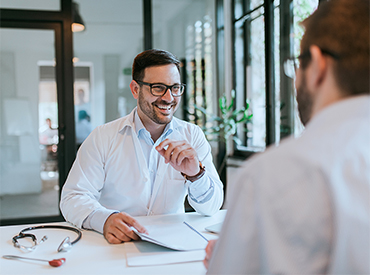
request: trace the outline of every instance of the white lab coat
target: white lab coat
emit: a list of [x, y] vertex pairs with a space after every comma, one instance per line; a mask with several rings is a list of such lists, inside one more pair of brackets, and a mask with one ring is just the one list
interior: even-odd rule
[[[93, 213], [92, 228], [99, 232], [103, 232], [103, 226], [107, 217], [113, 213], [123, 211], [133, 216], [176, 213], [184, 212], [184, 200], [188, 192], [188, 186], [191, 182], [186, 182], [180, 172], [164, 162], [164, 158], [160, 158], [152, 193], [149, 172], [141, 146], [135, 130], [133, 110], [129, 115], [98, 127], [93, 131], [81, 146], [62, 191], [60, 206], [62, 213], [66, 220], [80, 227], [88, 216]], [[200, 160], [206, 168], [205, 177], [212, 179], [214, 186], [213, 197], [204, 203], [198, 203], [188, 198], [190, 204], [199, 214], [211, 215], [219, 210], [223, 202], [223, 187], [212, 161], [211, 149], [201, 129], [196, 125], [174, 118], [170, 126], [173, 131], [167, 138], [178, 140], [187, 140], [196, 150]]]

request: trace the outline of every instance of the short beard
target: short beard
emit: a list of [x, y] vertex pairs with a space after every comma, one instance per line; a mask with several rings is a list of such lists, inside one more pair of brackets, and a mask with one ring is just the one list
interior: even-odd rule
[[172, 114], [168, 116], [163, 118], [159, 117], [155, 111], [154, 110], [154, 104], [158, 104], [169, 105], [173, 105], [172, 108], [176, 109], [177, 103], [172, 102], [171, 104], [167, 102], [160, 101], [156, 102], [150, 104], [145, 98], [144, 93], [144, 91], [140, 90], [139, 95], [139, 99], [138, 104], [142, 112], [155, 123], [161, 125], [165, 125], [172, 121], [173, 116]]
[[311, 94], [308, 90], [306, 83], [306, 79], [304, 74], [302, 74], [302, 79], [301, 83], [299, 87], [297, 87], [297, 99], [299, 115], [301, 121], [304, 126], [308, 123], [310, 119], [312, 114], [313, 104], [313, 98]]

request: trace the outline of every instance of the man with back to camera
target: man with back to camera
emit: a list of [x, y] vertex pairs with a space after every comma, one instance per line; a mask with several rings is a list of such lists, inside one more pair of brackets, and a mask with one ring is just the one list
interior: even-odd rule
[[131, 216], [153, 215], [184, 212], [184, 199], [187, 194], [189, 203], [200, 214], [211, 215], [219, 210], [223, 202], [223, 187], [212, 161], [211, 149], [201, 129], [197, 126], [173, 117], [179, 105], [184, 86], [180, 81], [180, 63], [176, 57], [167, 51], [152, 49], [138, 54], [133, 62], [132, 73], [133, 79], [130, 84], [130, 89], [138, 105], [129, 115], [98, 127], [91, 133], [81, 146], [62, 191], [60, 207], [65, 219], [77, 226], [103, 233], [109, 243], [119, 243], [139, 238], [132, 230], [131, 226], [144, 234], [147, 230]]
[[209, 242], [204, 263], [210, 274], [370, 274], [370, 221], [370, 112], [369, 79], [369, 0], [333, 0], [322, 2], [316, 11], [303, 22], [305, 33], [301, 42], [301, 55], [297, 58], [300, 65], [296, 72], [297, 101], [301, 119], [307, 127], [300, 138], [285, 140], [280, 145], [252, 158], [244, 164], [235, 187], [229, 199], [230, 203], [219, 240]]

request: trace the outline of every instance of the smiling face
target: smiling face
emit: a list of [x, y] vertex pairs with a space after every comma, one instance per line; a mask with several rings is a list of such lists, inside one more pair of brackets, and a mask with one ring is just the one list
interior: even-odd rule
[[[138, 103], [138, 112], [139, 116], [147, 130], [150, 131], [158, 127], [163, 129], [172, 119], [174, 114], [182, 97], [173, 97], [168, 89], [162, 97], [153, 96], [150, 91], [150, 87], [146, 85], [139, 85], [134, 81], [130, 84], [132, 85], [131, 89], [135, 98]], [[180, 75], [177, 68], [174, 64], [159, 66], [146, 67], [143, 82], [152, 83], [160, 83], [168, 85], [180, 84]]]

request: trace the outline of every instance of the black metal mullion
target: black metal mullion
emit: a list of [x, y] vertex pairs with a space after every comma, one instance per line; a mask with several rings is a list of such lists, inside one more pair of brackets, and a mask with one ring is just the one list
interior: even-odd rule
[[76, 153], [75, 130], [75, 124], [74, 101], [73, 93], [74, 89], [74, 81], [73, 50], [73, 37], [71, 28], [72, 20], [72, 0], [63, 0], [62, 3], [63, 19], [63, 23], [60, 36], [56, 36], [56, 56], [57, 60], [56, 73], [58, 97], [59, 139], [58, 148], [61, 146], [60, 150], [58, 149], [59, 165], [59, 169], [61, 169], [59, 180], [60, 187], [63, 186], [69, 171], [74, 161]]
[[275, 85], [274, 62], [274, 9], [273, 0], [266, 0], [264, 3], [265, 25], [265, 73], [266, 95], [266, 146], [275, 143]]
[[286, 76], [284, 72], [283, 62], [292, 55], [293, 51], [293, 44], [294, 46], [293, 37], [291, 36], [293, 25], [293, 0], [288, 1], [282, 1], [280, 4], [280, 100], [281, 104], [280, 109], [280, 137], [281, 139], [288, 136], [292, 134], [294, 129], [294, 107], [293, 84], [292, 79]]
[[16, 22], [23, 21], [44, 22], [58, 21], [62, 21], [64, 17], [63, 13], [60, 11], [46, 11], [30, 10], [26, 10], [8, 9], [2, 8], [4, 9], [0, 9], [0, 16], [1, 20], [15, 21]]
[[144, 34], [144, 50], [152, 49], [152, 4], [152, 0], [143, 0], [143, 14]]
[[[251, 46], [250, 48], [251, 42], [251, 20], [246, 20], [243, 25], [244, 27], [244, 65], [245, 63], [243, 75], [244, 77], [244, 93], [243, 102], [246, 102], [247, 97], [248, 98], [247, 94], [248, 92], [247, 87], [248, 81], [252, 81], [248, 78], [247, 72], [247, 68], [251, 65]], [[247, 141], [248, 143], [248, 140], [247, 131], [244, 136], [245, 140], [245, 145], [248, 146]], [[250, 3], [250, 0], [248, 0], [248, 7]]]

